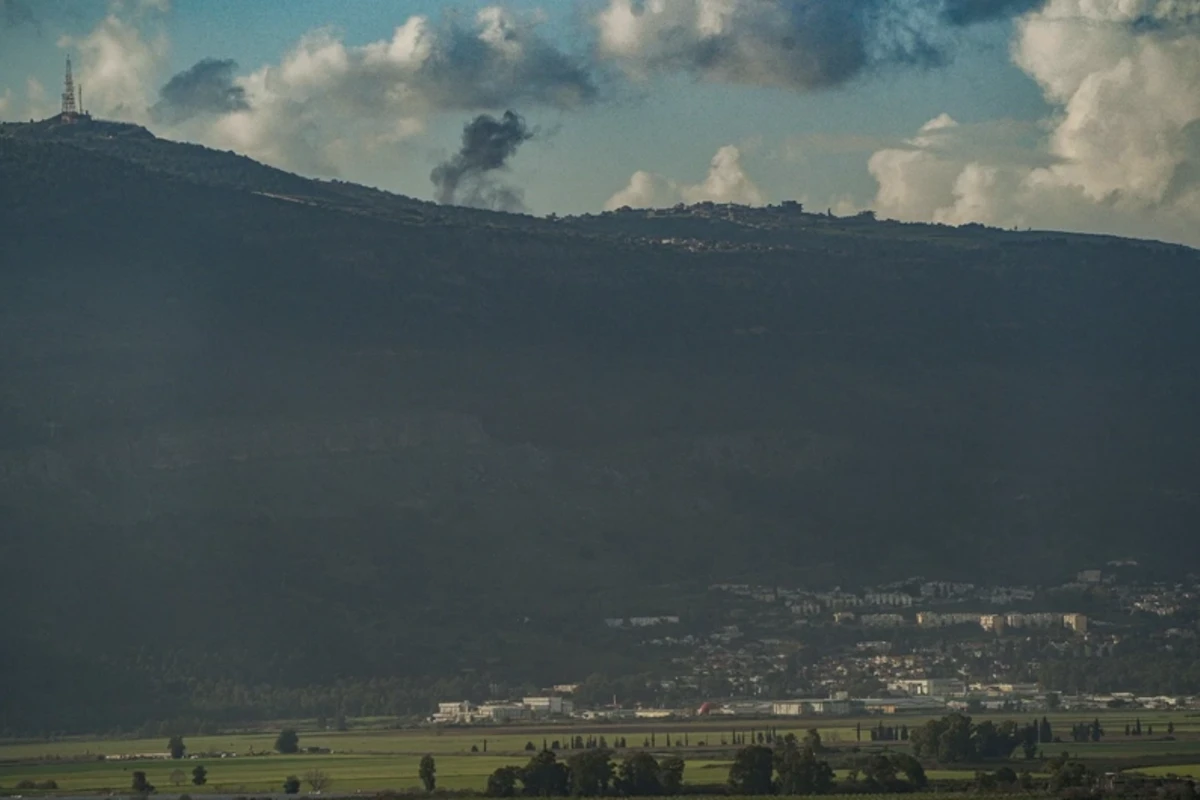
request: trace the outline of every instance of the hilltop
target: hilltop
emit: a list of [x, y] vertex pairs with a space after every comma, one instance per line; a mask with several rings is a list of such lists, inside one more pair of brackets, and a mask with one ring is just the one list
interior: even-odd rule
[[1083, 560], [1133, 557], [1169, 570], [1200, 557], [1200, 499], [1192, 477], [1199, 473], [1200, 257], [1188, 248], [1103, 237], [893, 223], [808, 213], [794, 206], [751, 209], [710, 205], [550, 219], [450, 208], [345, 183], [307, 180], [230, 153], [161, 140], [137, 126], [40, 126], [0, 125], [0, 562], [6, 565], [0, 603], [10, 613], [0, 681], [24, 689], [0, 699], [0, 729], [92, 728], [172, 717], [296, 713], [333, 683], [389, 680], [397, 714], [426, 704], [432, 680], [548, 682], [653, 669], [652, 656], [621, 651], [600, 622], [614, 614], [703, 613], [702, 588], [715, 580], [820, 585], [920, 575], [1039, 582], [1074, 572]]

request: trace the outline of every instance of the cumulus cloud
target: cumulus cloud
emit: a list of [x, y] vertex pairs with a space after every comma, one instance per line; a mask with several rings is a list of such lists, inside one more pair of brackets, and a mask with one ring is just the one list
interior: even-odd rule
[[162, 29], [155, 30], [157, 21], [149, 17], [160, 7], [137, 5], [131, 12], [121, 3], [113, 3], [108, 14], [90, 33], [81, 38], [64, 37], [59, 45], [79, 52], [76, 80], [85, 87], [85, 99], [88, 110], [105, 118], [141, 123], [149, 122], [149, 103], [154, 86], [165, 65], [169, 45]]
[[249, 109], [244, 88], [234, 83], [236, 64], [233, 60], [222, 60], [207, 58], [198, 62], [190, 68], [173, 76], [159, 91], [159, 101], [151, 108], [151, 115], [155, 120], [170, 123], [178, 123], [199, 115], [220, 114]]
[[954, 28], [1025, 11], [1040, 5], [1044, 0], [777, 0], [611, 0], [595, 18], [599, 54], [618, 63], [636, 78], [674, 72], [688, 73], [707, 81], [805, 90], [825, 88], [848, 82], [867, 70], [900, 66], [928, 66], [943, 63], [953, 50]]
[[587, 64], [570, 56], [541, 35], [536, 19], [524, 19], [490, 6], [466, 21], [453, 18], [440, 22], [414, 15], [395, 29], [391, 38], [357, 46], [347, 45], [332, 29], [307, 34], [277, 65], [269, 65], [232, 81], [242, 91], [247, 108], [226, 113], [192, 134], [215, 146], [233, 148], [273, 164], [314, 174], [337, 174], [347, 155], [387, 148], [421, 131], [428, 116], [443, 111], [500, 109], [519, 102], [568, 109], [595, 101], [599, 92]]
[[765, 195], [743, 170], [740, 149], [732, 144], [720, 148], [711, 160], [707, 176], [699, 184], [681, 184], [658, 174], [642, 171], [635, 172], [626, 186], [614, 194], [605, 204], [605, 210], [614, 210], [622, 207], [645, 208], [670, 206], [680, 202], [691, 204], [705, 202], [762, 205], [766, 202]]
[[1200, 245], [1200, 3], [1195, 0], [1052, 0], [1044, 9], [1021, 18], [1013, 48], [1015, 62], [1040, 84], [1046, 98], [1058, 111], [1047, 123], [1048, 135], [1023, 151], [981, 148], [945, 114], [927, 124], [906, 146], [880, 150], [870, 158], [869, 169], [880, 185], [875, 200], [876, 211], [895, 218], [1108, 231], [1133, 235], [1149, 235]]
[[437, 201], [444, 204], [455, 204], [502, 211], [515, 212], [524, 210], [523, 196], [518, 188], [494, 181], [494, 174], [504, 169], [519, 147], [534, 135], [519, 115], [509, 110], [499, 119], [486, 114], [476, 117], [464, 127], [460, 150], [451, 158], [435, 167], [430, 177], [435, 187]]
[[610, 197], [604, 206], [605, 210], [614, 210], [625, 207], [636, 208], [652, 208], [669, 206], [682, 201], [679, 186], [673, 181], [655, 173], [639, 170], [632, 175], [627, 185]]

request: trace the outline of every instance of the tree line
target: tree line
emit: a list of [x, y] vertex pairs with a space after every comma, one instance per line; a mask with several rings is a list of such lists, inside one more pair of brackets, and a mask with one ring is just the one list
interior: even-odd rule
[[[681, 793], [686, 762], [675, 755], [660, 759], [645, 750], [630, 754], [617, 763], [611, 750], [599, 747], [574, 754], [562, 761], [552, 748], [537, 752], [524, 767], [508, 766], [496, 769], [487, 781], [486, 795], [493, 797], [537, 796], [668, 796]], [[775, 738], [774, 747], [756, 743], [744, 745], [736, 753], [723, 790], [740, 795], [802, 795], [827, 794], [835, 790], [834, 771], [828, 761], [819, 757], [823, 749], [818, 731], [812, 730], [802, 739], [792, 734]], [[905, 753], [867, 755], [851, 772], [850, 781], [859, 790], [879, 793], [912, 791], [927, 786], [926, 775], [919, 761]]]

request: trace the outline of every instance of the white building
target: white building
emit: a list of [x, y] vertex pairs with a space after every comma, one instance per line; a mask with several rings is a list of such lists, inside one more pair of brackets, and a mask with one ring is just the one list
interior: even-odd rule
[[919, 697], [941, 697], [952, 695], [962, 694], [964, 686], [962, 681], [950, 678], [923, 678], [921, 679], [904, 679], [888, 682], [887, 687], [889, 692], [896, 692]]
[[953, 613], [919, 612], [917, 616], [917, 624], [922, 627], [945, 627], [964, 624], [980, 624], [981, 615], [974, 613]]
[[573, 701], [560, 697], [526, 697], [522, 699], [522, 704], [530, 711], [530, 716], [535, 717], [569, 716], [575, 710]]
[[1064, 626], [1077, 633], [1086, 633], [1088, 629], [1088, 619], [1085, 615], [1077, 613], [1069, 613], [1063, 615], [1062, 621]]
[[432, 716], [433, 721], [445, 723], [459, 723], [470, 722], [475, 720], [476, 706], [468, 701], [442, 702], [438, 704], [438, 710]]
[[476, 717], [498, 723], [529, 719], [532, 715], [530, 708], [523, 704], [515, 703], [487, 703], [479, 707], [476, 711]]
[[909, 607], [913, 604], [913, 597], [907, 593], [899, 592], [870, 592], [865, 595], [864, 600], [865, 604], [875, 606], [904, 608]]
[[866, 627], [899, 627], [905, 625], [905, 620], [902, 615], [895, 613], [878, 613], [874, 614], [864, 614], [859, 617], [860, 624]]
[[808, 716], [848, 716], [852, 710], [852, 702], [847, 699], [825, 699], [801, 699], [777, 701], [772, 704], [771, 713], [775, 716], [795, 717]]

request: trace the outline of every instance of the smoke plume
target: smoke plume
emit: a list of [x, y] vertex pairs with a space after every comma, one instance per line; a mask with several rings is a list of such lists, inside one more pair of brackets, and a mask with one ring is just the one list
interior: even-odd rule
[[438, 202], [504, 211], [520, 211], [524, 209], [523, 197], [519, 189], [496, 182], [493, 177], [494, 173], [503, 169], [522, 143], [533, 137], [533, 133], [518, 114], [509, 109], [500, 120], [488, 114], [479, 115], [464, 127], [461, 148], [453, 157], [435, 167], [430, 176]]
[[160, 89], [158, 102], [151, 109], [152, 117], [157, 121], [173, 124], [177, 124], [193, 117], [208, 114], [222, 114], [250, 108], [245, 96], [245, 88], [234, 83], [234, 72], [237, 65], [233, 60], [222, 60], [207, 58], [198, 62], [190, 68], [175, 75]]

